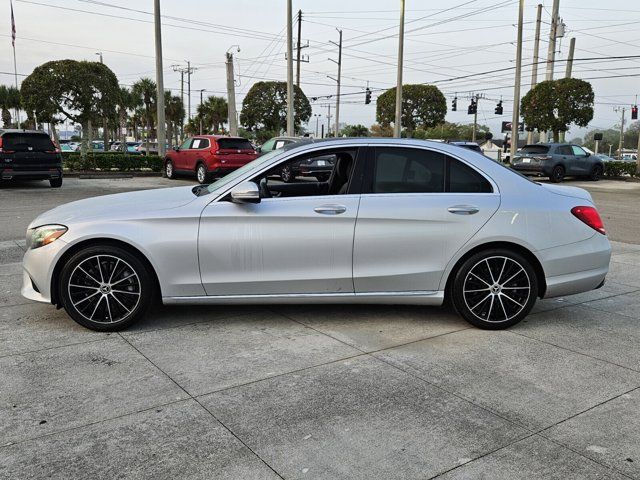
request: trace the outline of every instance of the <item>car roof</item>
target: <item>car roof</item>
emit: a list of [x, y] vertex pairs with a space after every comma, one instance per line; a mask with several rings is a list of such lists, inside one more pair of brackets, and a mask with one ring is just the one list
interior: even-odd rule
[[38, 134], [42, 135], [43, 134], [48, 136], [48, 134], [42, 130], [37, 130], [17, 129], [1, 129], [0, 132], [0, 136], [5, 134], [8, 133], [23, 133], [34, 134]]
[[195, 135], [191, 138], [201, 138], [216, 139], [214, 140], [221, 139], [226, 139], [243, 140], [247, 140], [243, 137], [238, 136], [218, 135], [212, 135], [205, 134], [201, 135]]

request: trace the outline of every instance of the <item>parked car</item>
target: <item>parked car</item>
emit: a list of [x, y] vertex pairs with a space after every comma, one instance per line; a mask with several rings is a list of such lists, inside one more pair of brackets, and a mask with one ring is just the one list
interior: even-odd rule
[[73, 152], [77, 151], [77, 147], [70, 143], [61, 143], [60, 148], [61, 151], [64, 152]]
[[[478, 153], [447, 144], [408, 139], [356, 138], [309, 143], [273, 151], [207, 186], [183, 187], [124, 193], [76, 201], [39, 215], [28, 227], [22, 293], [27, 298], [63, 307], [76, 322], [94, 330], [109, 331], [122, 329], [141, 318], [157, 298], [166, 304], [369, 303], [440, 305], [447, 296], [464, 319], [481, 328], [502, 329], [518, 323], [531, 311], [536, 299], [570, 295], [601, 287], [608, 271], [611, 249], [603, 224], [589, 193], [579, 188], [537, 183]], [[287, 164], [335, 154], [336, 167], [329, 182], [272, 182], [269, 178]], [[213, 140], [220, 145], [225, 138], [195, 137], [192, 141]]]
[[48, 179], [51, 186], [55, 188], [61, 187], [63, 179], [61, 150], [55, 146], [50, 137], [44, 131], [7, 129], [0, 131], [0, 181], [16, 179]]
[[625, 153], [621, 156], [623, 157], [619, 160], [626, 162], [636, 162], [637, 160], [637, 154], [631, 153]]
[[594, 154], [596, 158], [600, 159], [603, 162], [609, 162], [616, 161], [616, 159], [605, 154], [601, 154]]
[[517, 151], [511, 163], [513, 169], [523, 174], [549, 177], [552, 182], [561, 182], [567, 176], [587, 177], [594, 181], [599, 180], [604, 172], [604, 166], [602, 160], [594, 155], [591, 155], [578, 145], [555, 143], [539, 143], [525, 146]]
[[222, 176], [256, 159], [258, 155], [252, 144], [246, 139], [239, 137], [233, 137], [214, 135], [201, 135], [189, 138], [180, 146], [168, 152], [165, 158], [165, 171], [167, 178], [173, 178], [177, 175], [195, 175], [199, 183], [204, 184], [209, 183], [216, 177]]
[[[117, 142], [113, 142], [111, 146], [110, 151], [125, 152], [129, 154], [138, 155], [142, 154], [138, 149], [142, 142], [132, 142], [128, 141], [124, 143], [119, 141]], [[157, 149], [157, 143], [156, 146]]]
[[[335, 158], [330, 155], [325, 157], [302, 161], [298, 164], [286, 165], [278, 174], [281, 179], [285, 182], [289, 182], [294, 181], [297, 177], [302, 176], [314, 177], [319, 181], [327, 181], [333, 171]], [[259, 149], [259, 153], [262, 154], [294, 144], [308, 143], [313, 142], [313, 139], [308, 137], [274, 137], [266, 142]]]
[[482, 150], [478, 144], [479, 143], [467, 141], [450, 141], [447, 143], [461, 147], [466, 148], [470, 150], [475, 151], [482, 154]]
[[92, 141], [91, 144], [91, 150], [95, 152], [103, 152], [105, 151], [104, 142], [102, 141]]

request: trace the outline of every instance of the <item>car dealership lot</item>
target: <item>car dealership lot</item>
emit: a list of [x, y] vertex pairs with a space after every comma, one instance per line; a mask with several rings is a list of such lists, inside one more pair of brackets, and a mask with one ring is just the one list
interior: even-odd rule
[[61, 190], [36, 181], [0, 189], [0, 408], [0, 478], [116, 478], [385, 478], [571, 478], [640, 478], [640, 214], [640, 184], [617, 182], [566, 182], [590, 189], [615, 245], [608, 283], [599, 290], [571, 297], [539, 301], [532, 315], [514, 328], [498, 332], [476, 330], [445, 308], [394, 306], [224, 306], [159, 308], [126, 332], [109, 334], [87, 331], [51, 306], [29, 302], [19, 295], [23, 238], [26, 226], [37, 214], [65, 202], [100, 194], [193, 183], [149, 177], [128, 179], [66, 179]]

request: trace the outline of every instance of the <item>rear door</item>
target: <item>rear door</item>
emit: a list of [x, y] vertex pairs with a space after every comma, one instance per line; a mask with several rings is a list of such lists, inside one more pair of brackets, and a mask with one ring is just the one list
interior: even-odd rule
[[356, 293], [386, 292], [437, 291], [446, 265], [453, 256], [489, 219], [499, 207], [500, 197], [492, 183], [468, 164], [437, 151], [420, 148], [386, 146], [375, 148], [366, 171], [370, 173], [370, 178], [366, 180], [356, 223], [354, 243], [354, 285]]
[[5, 153], [3, 163], [5, 168], [11, 168], [14, 170], [45, 171], [53, 168], [59, 168], [61, 162], [59, 154], [56, 152], [56, 148], [48, 135], [41, 133], [15, 132], [17, 133], [5, 133], [2, 137], [2, 148]]
[[569, 145], [561, 145], [555, 147], [556, 154], [555, 156], [559, 161], [565, 168], [565, 173], [568, 175], [572, 175], [576, 173], [576, 168], [574, 156], [573, 151]]
[[257, 155], [252, 145], [248, 140], [241, 138], [216, 138], [217, 150], [213, 152], [218, 156], [224, 168], [238, 168], [255, 159]]

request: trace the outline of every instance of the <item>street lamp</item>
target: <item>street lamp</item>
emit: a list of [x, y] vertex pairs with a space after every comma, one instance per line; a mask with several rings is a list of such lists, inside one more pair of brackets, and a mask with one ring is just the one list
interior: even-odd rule
[[99, 56], [100, 62], [102, 65], [103, 61], [103, 56], [102, 52], [96, 52], [95, 55]]

